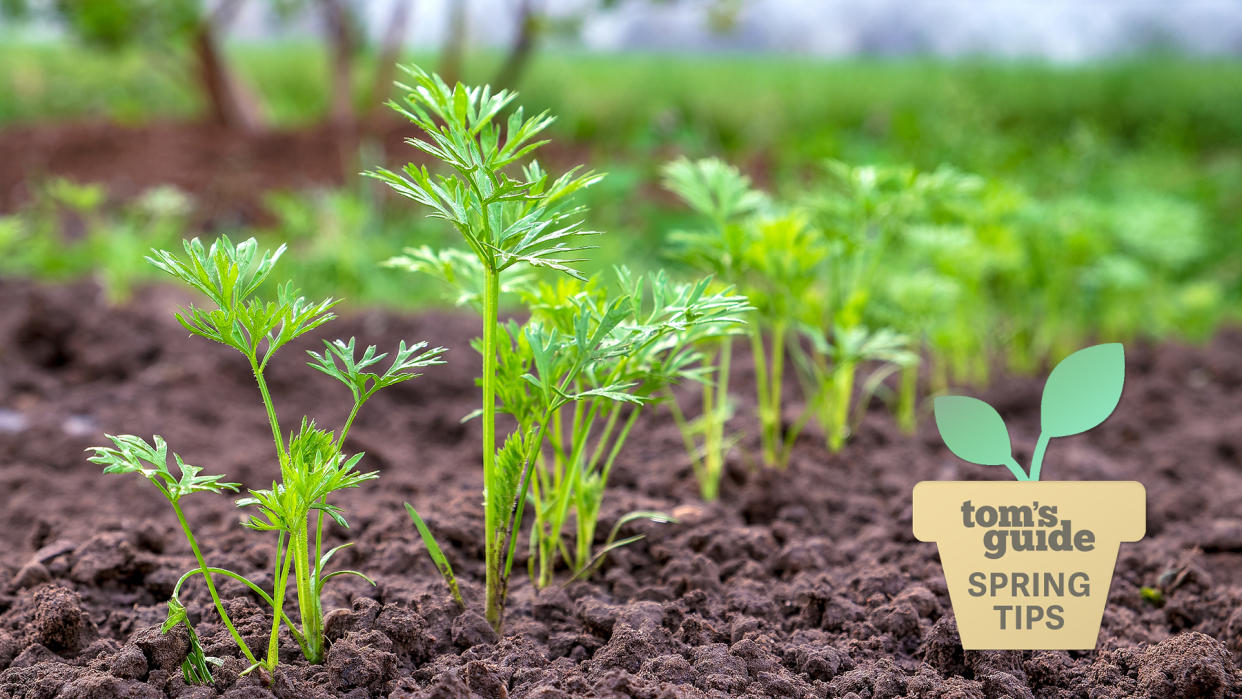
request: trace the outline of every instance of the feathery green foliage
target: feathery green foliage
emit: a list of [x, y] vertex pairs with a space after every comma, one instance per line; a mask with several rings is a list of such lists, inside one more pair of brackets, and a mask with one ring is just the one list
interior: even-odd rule
[[600, 176], [573, 170], [555, 179], [527, 157], [546, 142], [537, 139], [553, 119], [545, 113], [528, 118], [520, 106], [506, 112], [517, 95], [507, 91], [493, 93], [489, 87], [449, 86], [438, 77], [411, 66], [406, 69], [412, 84], [397, 84], [405, 98], [390, 105], [420, 129], [423, 137], [407, 139], [409, 144], [435, 158], [447, 171], [432, 173], [424, 166], [408, 164], [400, 173], [381, 168], [368, 174], [389, 184], [396, 192], [431, 209], [429, 216], [447, 221], [460, 234], [474, 261], [463, 255], [416, 250], [389, 263], [415, 271], [431, 271], [460, 285], [459, 300], [476, 300], [483, 314], [482, 357], [482, 409], [486, 569], [485, 616], [494, 628], [500, 629], [510, 568], [513, 533], [520, 521], [528, 459], [539, 447], [539, 436], [519, 431], [509, 436], [498, 449], [496, 430], [499, 350], [504, 341], [498, 315], [501, 275], [514, 268], [537, 267], [580, 278], [572, 266], [583, 249], [582, 209], [573, 204], [573, 194], [599, 181]]
[[[707, 280], [695, 285], [675, 285], [661, 274], [646, 279], [618, 269], [619, 294], [608, 293], [599, 281], [588, 281], [572, 266], [587, 247], [581, 243], [583, 209], [573, 203], [572, 195], [598, 181], [600, 176], [575, 170], [555, 179], [528, 157], [544, 142], [536, 139], [552, 120], [545, 114], [527, 118], [520, 107], [510, 109], [514, 94], [485, 87], [448, 86], [437, 77], [411, 67], [412, 84], [400, 86], [407, 97], [396, 108], [422, 130], [423, 136], [409, 142], [442, 163], [443, 173], [410, 164], [400, 173], [381, 169], [371, 174], [449, 223], [460, 233], [468, 251], [413, 248], [386, 264], [440, 278], [455, 290], [457, 303], [472, 306], [483, 314], [483, 335], [473, 344], [482, 356], [482, 409], [485, 496], [486, 618], [499, 630], [524, 512], [529, 502], [536, 518], [531, 531], [531, 575], [537, 585], [550, 585], [559, 556], [579, 575], [600, 562], [592, 553], [596, 527], [608, 475], [643, 405], [677, 380], [700, 377], [699, 356], [689, 349], [689, 338], [739, 322], [745, 301], [727, 292], [709, 293]], [[526, 323], [498, 321], [500, 294], [516, 293], [532, 311]], [[453, 589], [452, 569], [416, 513], [411, 513], [437, 565]], [[517, 427], [498, 440], [496, 413], [512, 414]], [[538, 271], [556, 274], [556, 282], [539, 282]], [[572, 555], [564, 542], [567, 533], [574, 537]], [[572, 514], [576, 529], [565, 531]]]
[[[865, 386], [872, 390], [890, 370], [916, 362], [906, 337], [888, 329], [872, 330], [866, 326], [866, 309], [888, 229], [877, 225], [900, 210], [889, 201], [876, 196], [872, 172], [833, 166], [832, 171], [852, 186], [851, 197], [831, 196], [817, 201], [818, 206], [781, 206], [756, 189], [738, 170], [712, 158], [693, 162], [682, 158], [664, 167], [665, 185], [703, 217], [703, 227], [675, 232], [669, 237], [676, 257], [691, 268], [711, 272], [742, 291], [755, 309], [748, 327], [755, 368], [760, 440], [765, 464], [783, 467], [788, 461], [793, 444], [809, 419], [816, 418], [832, 450], [840, 450], [853, 422], [851, 407], [865, 402], [855, 402], [855, 375], [862, 364], [881, 364]], [[788, 426], [783, 420], [784, 386], [790, 360], [801, 382], [807, 409]], [[715, 405], [705, 401], [703, 413], [714, 424], [705, 443], [718, 450], [727, 413], [727, 386], [720, 386]], [[732, 348], [727, 338], [717, 352], [723, 382]], [[724, 456], [709, 450], [704, 456], [719, 461]]]
[[[252, 668], [276, 669], [280, 626], [286, 626], [308, 660], [316, 664], [324, 659], [322, 592], [326, 581], [341, 575], [353, 575], [374, 583], [358, 570], [327, 570], [332, 557], [349, 543], [323, 552], [325, 516], [343, 528], [349, 528], [342, 508], [330, 502], [330, 496], [377, 478], [379, 473], [356, 470], [363, 454], [345, 455], [343, 446], [359, 409], [379, 390], [417, 376], [416, 369], [441, 363], [442, 348], [426, 350], [426, 342], [408, 346], [403, 341], [384, 372], [370, 371], [387, 356], [368, 346], [358, 357], [354, 340], [326, 342], [323, 354], [312, 352], [310, 366], [342, 382], [353, 396], [352, 408], [339, 435], [320, 428], [304, 417], [300, 429], [284, 438], [265, 379], [266, 368], [278, 350], [333, 319], [334, 300], [308, 301], [286, 283], [277, 287], [274, 298], [263, 298], [260, 291], [285, 249], [261, 250], [254, 238], [235, 245], [225, 236], [206, 247], [198, 238], [184, 242], [184, 256], [156, 249], [148, 261], [205, 296], [210, 305], [184, 307], [176, 317], [189, 332], [236, 349], [248, 360], [266, 409], [275, 447], [278, 478], [267, 488], [250, 488], [236, 505], [254, 509], [242, 523], [251, 530], [277, 533], [272, 593], [232, 571], [207, 565], [180, 506], [180, 498], [193, 493], [235, 491], [242, 485], [207, 476], [172, 453], [181, 476], [177, 477], [168, 469], [168, 445], [157, 435], [151, 444], [133, 435], [109, 436], [113, 447], [94, 447], [91, 461], [105, 466], [104, 473], [139, 473], [153, 483], [171, 504], [199, 565], [176, 585], [164, 631], [188, 622], [176, 593], [192, 574], [202, 574], [220, 616]], [[272, 627], [265, 658], [259, 660], [236, 631], [216, 592], [214, 578], [221, 575], [245, 584], [272, 607]], [[210, 667], [191, 629], [191, 652], [182, 670], [188, 682], [211, 682]], [[300, 627], [284, 611], [290, 571], [295, 581]]]
[[[530, 491], [535, 518], [531, 533], [530, 571], [536, 586], [550, 585], [558, 558], [563, 555], [576, 577], [603, 559], [592, 550], [606, 483], [613, 466], [643, 408], [664, 398], [672, 386], [685, 381], [705, 382], [709, 370], [696, 347], [702, 338], [732, 332], [748, 308], [745, 300], [728, 289], [710, 291], [710, 278], [691, 284], [672, 282], [661, 272], [638, 276], [623, 266], [615, 270], [619, 292], [609, 293], [600, 279], [585, 283], [570, 280], [538, 285], [522, 294], [532, 317], [520, 330], [522, 341], [510, 343], [500, 366], [510, 368], [509, 384], [517, 389], [501, 396], [503, 410], [515, 416], [521, 429], [547, 431], [548, 452], [539, 454]], [[571, 514], [576, 530], [565, 532]], [[670, 521], [666, 514], [647, 519]], [[512, 380], [518, 371], [526, 381]], [[610, 539], [603, 548], [615, 547]]]

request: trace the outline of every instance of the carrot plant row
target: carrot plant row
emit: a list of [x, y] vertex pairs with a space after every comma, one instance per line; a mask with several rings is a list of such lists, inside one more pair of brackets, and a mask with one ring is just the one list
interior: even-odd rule
[[[415, 67], [393, 107], [420, 130], [409, 142], [433, 163], [367, 172], [457, 231], [462, 247], [409, 247], [385, 265], [437, 279], [456, 302], [479, 313], [480, 406], [466, 417], [481, 424], [485, 576], [482, 609], [487, 622], [500, 631], [515, 565], [522, 557], [534, 587], [591, 576], [609, 552], [642, 538], [624, 533], [632, 521], [673, 522], [665, 512], [637, 511], [622, 515], [603, 536], [599, 519], [609, 478], [640, 416], [658, 411], [676, 422], [703, 499], [717, 499], [729, 456], [740, 443], [767, 467], [786, 468], [796, 442], [813, 430], [830, 451], [841, 450], [873, 396], [888, 398], [901, 424], [912, 428], [921, 398], [956, 381], [986, 379], [988, 358], [1013, 343], [1030, 349], [1010, 355], [1011, 363], [1032, 365], [1078, 342], [1074, 329], [1104, 301], [1063, 297], [1021, 262], [1065, 250], [1031, 232], [1046, 229], [1028, 200], [1000, 185], [945, 168], [932, 172], [828, 163], [806, 188], [782, 199], [760, 190], [738, 170], [718, 160], [677, 160], [664, 167], [664, 184], [694, 212], [693, 222], [667, 236], [670, 261], [688, 274], [636, 273], [621, 265], [590, 276], [581, 271], [595, 235], [576, 196], [603, 176], [575, 168], [555, 176], [534, 160], [552, 116], [525, 113], [511, 92], [453, 85]], [[349, 526], [334, 496], [380, 477], [345, 447], [353, 420], [372, 395], [443, 361], [444, 349], [403, 343], [390, 355], [339, 339], [310, 354], [310, 366], [345, 385], [352, 405], [340, 430], [325, 430], [304, 417], [293, 432], [281, 428], [265, 376], [276, 351], [333, 320], [334, 299], [307, 300], [288, 284], [269, 281], [285, 246], [265, 252], [253, 238], [236, 245], [224, 236], [210, 245], [188, 240], [181, 255], [156, 249], [147, 261], [204, 296], [208, 305], [183, 308], [177, 318], [189, 332], [235, 349], [248, 363], [273, 436], [273, 482], [249, 488], [188, 465], [160, 437], [112, 436], [89, 457], [110, 473], [137, 473], [152, 482], [172, 507], [197, 562], [174, 589], [165, 630], [186, 626], [192, 644], [183, 668], [187, 682], [210, 682], [212, 660], [204, 655], [178, 595], [189, 579], [201, 577], [225, 626], [254, 670], [275, 671], [282, 628], [313, 664], [325, 659], [322, 590], [333, 577], [366, 573], [328, 568], [339, 547], [323, 551], [325, 526]], [[271, 589], [207, 561], [180, 504], [189, 494], [240, 492], [245, 527], [275, 536]], [[217, 592], [220, 578], [248, 586], [271, 609], [271, 629], [266, 649], [250, 649], [235, 628]], [[467, 605], [450, 561], [417, 509], [406, 503], [407, 512], [458, 605]], [[746, 353], [754, 376], [754, 425], [735, 419], [734, 365]], [[1135, 268], [1119, 259], [1094, 291], [1104, 297]], [[1046, 314], [1033, 326], [1007, 315], [1018, 303], [1035, 302]], [[1047, 274], [1070, 274], [1077, 257], [1039, 267]], [[1137, 318], [1106, 318], [1105, 332], [1124, 332]], [[1210, 305], [1190, 289], [1170, 287], [1190, 304]], [[501, 305], [522, 311], [502, 321]]]
[[[1228, 313], [1228, 269], [1215, 269], [1206, 258], [1210, 237], [1193, 211], [1171, 199], [1135, 200], [1116, 206], [1089, 200], [1039, 200], [1009, 186], [945, 167], [923, 172], [907, 166], [853, 166], [831, 160], [783, 197], [759, 190], [739, 170], [715, 159], [679, 159], [664, 166], [664, 183], [696, 216], [693, 223], [667, 235], [669, 261], [734, 286], [753, 306], [745, 326], [755, 385], [757, 455], [767, 466], [785, 467], [795, 441], [812, 425], [832, 452], [841, 449], [873, 397], [885, 399], [902, 427], [911, 431], [927, 397], [944, 393], [953, 383], [985, 383], [994, 360], [1020, 372], [1035, 371], [1091, 340], [1126, 340], [1140, 334], [1206, 336]], [[736, 441], [726, 375], [739, 345], [724, 340], [703, 349], [720, 380], [701, 391], [702, 405], [693, 419], [670, 403], [702, 482], [703, 497], [714, 498], [726, 453]]]

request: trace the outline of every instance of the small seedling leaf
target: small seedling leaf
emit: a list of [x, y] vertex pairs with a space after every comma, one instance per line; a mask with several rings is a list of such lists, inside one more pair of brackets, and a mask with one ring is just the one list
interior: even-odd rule
[[451, 565], [436, 541], [432, 533], [413, 507], [407, 502], [405, 506], [428, 551], [428, 553], [447, 584], [454, 599], [460, 608], [465, 608]]
[[946, 446], [957, 456], [966, 461], [981, 465], [1004, 465], [1012, 459], [1012, 448], [1007, 428], [1001, 416], [987, 403], [981, 400], [964, 396], [940, 396], [934, 400], [934, 410], [937, 427]]
[[317, 586], [317, 592], [321, 591], [327, 581], [335, 577], [343, 575], [350, 575], [358, 577], [366, 581], [374, 587], [377, 585], [373, 579], [358, 571], [346, 569], [332, 572], [322, 577]]
[[323, 570], [332, 557], [339, 551], [345, 548], [352, 546], [354, 542], [348, 542], [337, 546], [324, 553], [320, 559], [319, 564], [319, 570]]

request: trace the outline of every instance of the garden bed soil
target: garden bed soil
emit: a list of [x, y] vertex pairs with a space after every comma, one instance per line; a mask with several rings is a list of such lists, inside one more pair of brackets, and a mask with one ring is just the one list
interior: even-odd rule
[[[357, 545], [342, 552], [340, 564], [374, 576], [377, 588], [352, 578], [330, 582], [327, 663], [307, 666], [286, 638], [283, 664], [274, 677], [238, 676], [245, 667], [197, 581], [182, 594], [209, 655], [224, 659], [214, 688], [186, 686], [177, 667], [188, 643], [182, 632], [158, 633], [172, 585], [193, 560], [171, 512], [151, 486], [135, 476], [103, 476], [82, 452], [109, 433], [161, 434], [187, 461], [258, 487], [275, 477], [270, 432], [244, 360], [187, 333], [171, 317], [183, 295], [163, 287], [145, 288], [131, 305], [110, 309], [90, 283], [58, 287], [0, 281], [0, 525], [0, 694], [18, 697], [278, 696], [689, 697], [722, 696], [1173, 697], [1242, 695], [1242, 586], [1242, 333], [1224, 332], [1205, 348], [1131, 345], [1125, 393], [1115, 415], [1087, 436], [1057, 441], [1049, 450], [1044, 473], [1050, 479], [1141, 480], [1149, 492], [1147, 537], [1122, 548], [1097, 651], [962, 652], [934, 545], [913, 540], [910, 493], [916, 481], [1004, 477], [952, 457], [926, 419], [915, 436], [902, 435], [878, 404], [867, 413], [858, 435], [840, 454], [829, 454], [814, 433], [799, 440], [788, 472], [755, 471], [749, 464], [757, 440], [747, 436], [730, 462], [719, 503], [702, 504], [673, 422], [658, 409], [641, 419], [613, 474], [600, 531], [629, 509], [661, 509], [680, 517], [679, 525], [627, 524], [648, 538], [611, 555], [594, 579], [534, 592], [524, 574], [514, 582], [504, 633], [498, 638], [476, 613], [455, 608], [400, 503], [411, 500], [434, 530], [461, 579], [472, 610], [481, 607], [479, 426], [458, 422], [478, 402], [477, 357], [467, 346], [478, 324], [468, 316], [432, 312], [415, 316], [360, 311], [326, 327], [329, 334], [393, 347], [402, 338], [451, 346], [447, 364], [381, 394], [364, 409], [348, 442], [382, 478], [341, 496]], [[207, 558], [270, 585], [271, 538], [241, 528], [231, 499], [195, 494], [185, 504]], [[341, 386], [305, 367], [299, 349], [289, 348], [272, 365], [271, 387], [286, 427], [306, 413], [330, 426], [342, 420], [348, 397]], [[1027, 460], [1037, 431], [1041, 380], [1001, 376], [983, 395], [1009, 420], [1021, 462]], [[261, 650], [269, 623], [245, 588], [222, 581], [222, 593], [243, 637]], [[751, 425], [753, 405], [743, 400], [735, 425]], [[743, 393], [754, 384], [744, 364], [734, 382]]]

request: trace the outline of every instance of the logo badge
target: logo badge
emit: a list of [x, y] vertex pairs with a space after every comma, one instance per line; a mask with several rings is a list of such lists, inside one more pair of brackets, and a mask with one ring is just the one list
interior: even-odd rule
[[1136, 542], [1145, 534], [1146, 494], [1143, 485], [1134, 481], [1042, 481], [1044, 454], [1051, 438], [1080, 434], [1101, 424], [1114, 410], [1120, 400], [1124, 378], [1124, 354], [1121, 344], [1103, 344], [1080, 350], [1059, 363], [1047, 378], [1041, 404], [1041, 432], [1027, 470], [1014, 459], [1008, 430], [1001, 416], [984, 401], [962, 396], [945, 396], [935, 399], [936, 424], [947, 447], [961, 459], [980, 465], [1006, 467], [1017, 482], [971, 481], [923, 481], [913, 491], [913, 530], [918, 540], [937, 543], [964, 649], [1094, 649], [1121, 541]]

